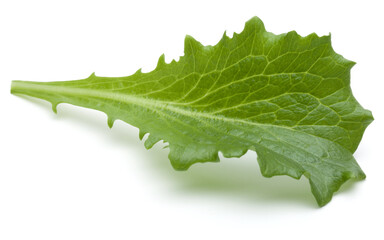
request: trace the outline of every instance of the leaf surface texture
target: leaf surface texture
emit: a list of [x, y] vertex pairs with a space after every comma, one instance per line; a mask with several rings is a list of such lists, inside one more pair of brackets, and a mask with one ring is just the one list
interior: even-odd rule
[[222, 152], [225, 157], [240, 157], [249, 150], [256, 150], [262, 174], [267, 177], [278, 175], [288, 175], [297, 179], [304, 175], [309, 179], [312, 191], [319, 205], [324, 205], [330, 201], [334, 192], [348, 179], [364, 179], [365, 176], [352, 155], [359, 143], [365, 129], [373, 119], [370, 111], [363, 109], [353, 96], [350, 87], [350, 70], [354, 63], [335, 53], [331, 46], [330, 36], [318, 37], [315, 33], [302, 38], [295, 31], [278, 35], [266, 31], [261, 20], [255, 17], [247, 22], [243, 31], [230, 38], [225, 34], [215, 46], [204, 46], [189, 35], [185, 39], [185, 55], [167, 65], [164, 60], [164, 54], [160, 57], [156, 69], [147, 73], [139, 71], [128, 77], [101, 77], [94, 75], [82, 80], [55, 82], [39, 82], [13, 81], [11, 91], [51, 101], [55, 112], [57, 104], [64, 102], [105, 112], [108, 116], [108, 123], [111, 128], [115, 119], [120, 119], [140, 129], [140, 138], [149, 133], [144, 146], [149, 149], [160, 140], [169, 142], [169, 158], [173, 167], [184, 171], [196, 162], [219, 162], [218, 151]]

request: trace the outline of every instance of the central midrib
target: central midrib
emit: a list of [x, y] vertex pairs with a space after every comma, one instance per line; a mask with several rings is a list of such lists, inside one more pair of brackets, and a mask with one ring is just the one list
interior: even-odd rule
[[24, 94], [33, 93], [43, 93], [63, 95], [69, 95], [79, 97], [90, 97], [109, 100], [131, 104], [158, 111], [162, 109], [177, 113], [181, 115], [196, 119], [202, 118], [227, 122], [232, 124], [239, 123], [258, 127], [268, 131], [265, 127], [269, 127], [280, 128], [292, 131], [306, 134], [329, 141], [331, 140], [305, 132], [299, 131], [295, 129], [285, 126], [254, 122], [233, 118], [196, 111], [183, 109], [179, 107], [172, 106], [172, 102], [168, 102], [147, 98], [145, 98], [129, 95], [109, 91], [94, 89], [86, 89], [63, 86], [48, 85], [40, 82], [22, 81], [12, 81], [11, 92]]
[[[328, 139], [308, 133], [296, 130], [288, 127], [269, 124], [256, 123], [243, 120], [214, 115], [195, 111], [190, 111], [173, 106], [170, 103], [152, 99], [148, 99], [107, 91], [91, 89], [84, 89], [60, 86], [46, 85], [43, 83], [20, 81], [12, 81], [11, 92], [14, 93], [28, 94], [28, 92], [38, 93], [63, 94], [75, 96], [91, 97], [123, 102], [127, 104], [132, 104], [158, 111], [161, 109], [166, 109], [173, 112], [196, 119], [203, 118], [228, 122], [232, 124], [236, 123], [249, 124], [260, 128], [270, 133], [276, 137], [278, 137], [269, 131], [266, 127], [273, 127], [285, 129], [295, 132], [299, 132], [305, 134], [331, 142], [338, 145], [342, 148], [342, 146]], [[290, 143], [286, 142], [287, 144], [291, 145]]]
[[[86, 89], [70, 87], [49, 85], [37, 82], [21, 81], [13, 81], [11, 89], [12, 93], [28, 94], [28, 92], [39, 93], [37, 92], [43, 93], [63, 95], [68, 95], [80, 97], [90, 97], [102, 99], [106, 99], [114, 101], [121, 102], [128, 104], [132, 104], [144, 107], [158, 110], [161, 109], [166, 109], [173, 112], [196, 119], [203, 118], [214, 120], [219, 120], [232, 123], [236, 122], [240, 122], [244, 124], [248, 124], [262, 126], [274, 126], [276, 125], [258, 123], [232, 118], [195, 111], [188, 110], [173, 106], [171, 102], [167, 102], [148, 98], [144, 98], [135, 96], [118, 93], [110, 91], [106, 91], [95, 89]], [[283, 127], [287, 129], [292, 129], [287, 127]]]

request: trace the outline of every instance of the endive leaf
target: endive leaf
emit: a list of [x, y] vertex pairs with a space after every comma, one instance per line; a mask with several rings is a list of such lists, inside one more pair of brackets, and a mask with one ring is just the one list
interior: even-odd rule
[[144, 146], [149, 149], [158, 141], [163, 140], [169, 142], [169, 159], [176, 170], [186, 170], [196, 162], [219, 162], [218, 151], [222, 152], [225, 157], [240, 157], [248, 150], [256, 151], [263, 176], [286, 175], [299, 179], [303, 174], [309, 179], [312, 191], [319, 205], [326, 204], [343, 183], [349, 179], [364, 179], [365, 176], [352, 155], [359, 143], [365, 129], [373, 119], [370, 111], [363, 109], [353, 96], [350, 87], [350, 70], [354, 63], [335, 53], [331, 46], [330, 36], [319, 37], [314, 33], [303, 38], [293, 31], [286, 34], [276, 35], [266, 31], [261, 20], [255, 17], [247, 22], [243, 31], [230, 38], [224, 35], [216, 46], [204, 46], [188, 35], [185, 39], [185, 55], [177, 62], [165, 63], [163, 54], [159, 59], [156, 69], [147, 73], [139, 71], [129, 77], [99, 77], [94, 74], [83, 80], [56, 82], [39, 82], [13, 81], [11, 91], [51, 101], [55, 112], [57, 104], [64, 102], [105, 112], [108, 116], [108, 125], [112, 127], [114, 120], [120, 119], [140, 129], [140, 138], [149, 133]]

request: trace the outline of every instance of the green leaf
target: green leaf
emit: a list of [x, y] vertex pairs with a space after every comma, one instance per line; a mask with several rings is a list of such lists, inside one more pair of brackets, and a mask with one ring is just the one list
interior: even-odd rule
[[240, 34], [234, 33], [233, 38], [224, 35], [216, 46], [204, 46], [189, 35], [185, 39], [185, 55], [177, 62], [165, 63], [163, 54], [159, 59], [156, 69], [147, 73], [137, 72], [129, 77], [99, 77], [94, 74], [82, 80], [59, 82], [40, 82], [12, 81], [11, 92], [27, 95], [51, 101], [55, 113], [57, 104], [64, 102], [105, 112], [108, 116], [108, 125], [112, 127], [114, 120], [120, 119], [140, 129], [140, 139], [149, 132], [144, 146], [149, 149], [161, 139], [169, 143], [169, 158], [173, 167], [178, 170], [186, 170], [196, 162], [219, 162], [218, 151], [226, 157], [240, 157], [249, 150], [256, 151], [263, 176], [288, 175], [297, 179], [304, 175], [309, 179], [312, 191], [319, 205], [324, 205], [330, 201], [334, 192], [348, 179], [364, 179], [365, 176], [352, 155], [359, 143], [365, 129], [373, 119], [370, 111], [363, 109], [353, 96], [350, 87], [350, 70], [354, 63], [335, 53], [331, 46], [330, 36], [319, 37], [314, 33], [303, 38], [293, 31], [286, 34], [275, 35], [266, 31], [261, 20], [255, 17], [248, 21]]

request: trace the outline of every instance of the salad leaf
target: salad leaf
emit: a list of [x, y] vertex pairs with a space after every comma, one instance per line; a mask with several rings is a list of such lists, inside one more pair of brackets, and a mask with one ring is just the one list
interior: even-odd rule
[[365, 175], [356, 162], [352, 154], [358, 146], [364, 131], [373, 119], [371, 112], [362, 108], [353, 96], [350, 87], [350, 70], [355, 63], [346, 59], [332, 50], [330, 36], [319, 37], [315, 33], [302, 38], [294, 31], [278, 35], [266, 31], [261, 20], [255, 17], [246, 23], [243, 31], [230, 38], [225, 34], [215, 46], [204, 46], [189, 35], [185, 39], [185, 55], [167, 64], [163, 55], [159, 58], [157, 66], [152, 72], [144, 73], [139, 70], [129, 77], [100, 77], [93, 74], [86, 79], [71, 81], [41, 82], [12, 81], [11, 93], [24, 94], [51, 102], [55, 113], [57, 104], [64, 102], [105, 112], [108, 116], [108, 125], [112, 127], [114, 120], [120, 119], [140, 129], [140, 140], [149, 132], [144, 146], [149, 149], [161, 139], [169, 143], [169, 158], [173, 167], [178, 170], [186, 170], [196, 162], [219, 162], [218, 151], [226, 157], [240, 157], [249, 150], [257, 151], [259, 165], [264, 176], [287, 175], [297, 179], [304, 175], [309, 179], [312, 191], [319, 205], [323, 206], [331, 200], [333, 194], [348, 179], [364, 179]]

